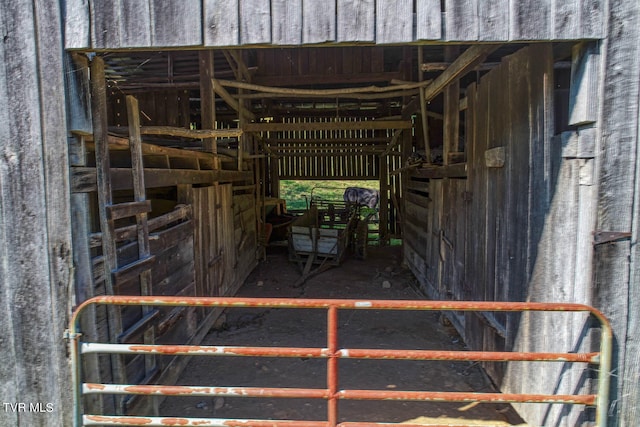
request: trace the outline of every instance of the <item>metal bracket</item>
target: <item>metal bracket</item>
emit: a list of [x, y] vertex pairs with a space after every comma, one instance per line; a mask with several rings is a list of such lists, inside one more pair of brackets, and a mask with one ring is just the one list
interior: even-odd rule
[[63, 334], [63, 339], [67, 340], [73, 340], [77, 339], [83, 335], [81, 332], [71, 333], [69, 329], [65, 329], [64, 333]]
[[630, 239], [633, 233], [629, 232], [616, 232], [598, 231], [593, 232], [594, 237], [593, 246], [614, 242], [620, 240], [626, 239]]

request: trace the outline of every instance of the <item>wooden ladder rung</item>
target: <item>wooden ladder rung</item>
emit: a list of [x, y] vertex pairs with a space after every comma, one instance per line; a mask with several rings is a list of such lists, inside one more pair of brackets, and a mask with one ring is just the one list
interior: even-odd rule
[[117, 339], [119, 343], [130, 343], [132, 339], [141, 334], [152, 327], [153, 327], [153, 320], [157, 318], [160, 314], [160, 310], [156, 308], [145, 314], [140, 320], [139, 320], [133, 325], [125, 331], [120, 334]]
[[145, 213], [151, 212], [151, 200], [146, 200], [138, 202], [129, 202], [111, 205], [105, 207], [108, 220], [116, 220], [121, 218], [130, 217], [140, 214]]
[[118, 284], [134, 278], [138, 276], [145, 271], [151, 268], [152, 265], [155, 261], [155, 256], [151, 255], [152, 256], [145, 257], [124, 266], [123, 266], [112, 272], [113, 280], [114, 284]]

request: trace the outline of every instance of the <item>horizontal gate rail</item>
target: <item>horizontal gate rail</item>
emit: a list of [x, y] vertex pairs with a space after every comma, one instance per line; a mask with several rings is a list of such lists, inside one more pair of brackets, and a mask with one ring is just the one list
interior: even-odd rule
[[[104, 425], [186, 426], [195, 425], [213, 426], [286, 427], [329, 427], [392, 426], [400, 424], [384, 423], [338, 422], [338, 400], [375, 400], [512, 403], [556, 403], [594, 406], [596, 410], [596, 426], [605, 427], [609, 390], [609, 378], [611, 366], [612, 332], [608, 321], [600, 311], [583, 304], [547, 303], [397, 300], [301, 299], [204, 297], [115, 296], [103, 296], [93, 298], [81, 304], [73, 314], [68, 335], [71, 343], [74, 395], [74, 426]], [[587, 353], [501, 352], [422, 350], [338, 349], [338, 310], [355, 310], [474, 311], [519, 312], [588, 312], [599, 321], [601, 330], [600, 351]], [[95, 304], [149, 306], [197, 306], [201, 307], [321, 309], [327, 310], [327, 348], [316, 348], [126, 344], [81, 342], [80, 315], [89, 306]], [[426, 360], [439, 361], [530, 361], [585, 363], [599, 366], [597, 394], [559, 395], [378, 390], [338, 390], [338, 364], [340, 359]], [[82, 355], [91, 353], [144, 354], [219, 357], [283, 357], [327, 359], [327, 389], [140, 385], [83, 383], [80, 359]], [[180, 395], [241, 397], [306, 398], [327, 400], [327, 421], [260, 420], [234, 420], [214, 418], [147, 417], [122, 415], [99, 415], [83, 414], [82, 396], [92, 394], [166, 396]], [[401, 424], [406, 427], [412, 424]]]

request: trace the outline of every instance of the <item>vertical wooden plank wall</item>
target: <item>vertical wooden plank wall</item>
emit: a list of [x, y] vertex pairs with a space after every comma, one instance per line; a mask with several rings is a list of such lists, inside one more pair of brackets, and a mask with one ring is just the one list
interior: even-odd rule
[[398, 43], [413, 39], [413, 0], [376, 0], [376, 24], [375, 28], [376, 36], [376, 41], [381, 41], [385, 43]]
[[66, 1], [65, 44], [68, 49], [179, 46], [232, 46], [257, 44], [294, 45], [301, 43], [348, 42], [370, 42], [381, 44], [414, 42], [419, 40], [468, 42], [473, 41], [572, 40], [583, 38], [602, 38], [605, 0], [564, 0], [560, 1], [514, 0], [458, 0], [443, 2], [439, 0], [422, 0], [414, 3], [409, 0], [341, 0], [329, 2], [318, 0], [275, 0], [270, 3], [259, 0], [190, 0], [185, 3], [177, 0], [144, 2], [92, 2], [91, 11], [88, 2], [77, 0]]
[[[232, 296], [242, 284], [257, 262], [255, 255], [257, 240], [255, 209], [255, 201], [252, 194], [234, 195], [231, 183], [192, 189], [194, 211], [195, 261], [196, 286], [195, 295], [202, 296]], [[243, 268], [237, 268], [240, 264]]]
[[0, 340], [4, 344], [0, 356], [0, 387], [3, 391], [3, 402], [50, 402], [54, 404], [53, 412], [22, 412], [0, 411], [0, 425], [20, 426], [71, 425], [70, 413], [65, 409], [71, 406], [67, 350], [63, 335], [73, 297], [72, 282], [71, 231], [67, 174], [59, 172], [68, 168], [65, 120], [62, 37], [60, 32], [62, 15], [58, 2], [17, 1], [0, 6], [0, 16], [4, 37], [0, 50], [0, 135], [2, 142], [0, 161], [0, 259], [0, 285], [1, 293]]
[[242, 0], [239, 5], [240, 23], [240, 44], [266, 44], [271, 43], [271, 30], [270, 3], [262, 0]]
[[595, 149], [597, 154], [594, 175], [597, 185], [596, 231], [630, 233], [631, 238], [623, 238], [607, 243], [595, 245], [594, 266], [594, 300], [609, 318], [615, 331], [616, 344], [614, 352], [618, 365], [617, 375], [612, 375], [612, 410], [611, 425], [637, 425], [640, 418], [640, 393], [637, 386], [637, 380], [640, 374], [640, 345], [637, 338], [640, 321], [640, 300], [638, 296], [638, 214], [638, 163], [640, 156], [640, 94], [640, 70], [637, 59], [640, 54], [640, 5], [636, 2], [614, 2], [608, 12], [607, 40], [602, 41], [603, 64], [599, 67], [603, 74], [598, 90], [598, 96], [602, 96]]
[[[410, 180], [405, 195], [406, 229], [405, 258], [430, 297], [475, 300], [549, 301], [590, 303], [588, 264], [594, 223], [591, 219], [594, 203], [593, 172], [588, 144], [593, 131], [589, 125], [554, 138], [553, 97], [553, 56], [551, 44], [534, 44], [503, 59], [502, 64], [483, 76], [478, 84], [466, 88], [468, 109], [466, 114], [467, 180], [433, 179], [428, 182], [428, 209], [415, 204], [418, 181]], [[589, 337], [584, 335], [585, 317], [557, 314], [550, 317], [535, 315], [497, 315], [489, 313], [468, 313], [452, 320], [463, 330], [465, 340], [471, 348], [492, 351], [511, 349], [518, 351], [591, 351]], [[535, 393], [571, 393], [588, 388], [590, 383], [582, 371], [559, 365], [492, 364], [483, 365], [504, 392]], [[559, 405], [537, 406], [520, 405], [520, 412], [531, 425], [572, 426], [581, 421], [580, 411]], [[497, 152], [504, 153], [504, 164], [491, 162], [487, 159]], [[426, 247], [411, 235], [422, 230]], [[554, 330], [552, 341], [543, 331]]]

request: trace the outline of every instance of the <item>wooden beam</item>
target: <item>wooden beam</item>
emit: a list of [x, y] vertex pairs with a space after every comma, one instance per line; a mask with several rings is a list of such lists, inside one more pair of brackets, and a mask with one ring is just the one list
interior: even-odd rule
[[410, 129], [412, 125], [411, 121], [399, 120], [372, 120], [366, 121], [345, 122], [341, 121], [335, 122], [314, 122], [292, 123], [251, 123], [244, 125], [243, 132], [266, 132], [289, 131], [299, 131], [316, 130], [320, 131], [335, 130], [363, 130], [386, 129]]
[[419, 88], [414, 89], [390, 91], [371, 93], [349, 92], [341, 94], [322, 93], [312, 94], [298, 94], [270, 93], [264, 92], [248, 94], [240, 94], [235, 97], [239, 99], [253, 99], [276, 98], [306, 98], [325, 99], [333, 101], [337, 98], [344, 99], [352, 99], [369, 100], [393, 98], [408, 97], [416, 95], [419, 93]]
[[[423, 134], [423, 142], [426, 160], [430, 161], [431, 157], [429, 139], [428, 117], [427, 106], [427, 101], [425, 96], [425, 92], [421, 90], [420, 93], [419, 100], [421, 119], [422, 128]], [[423, 56], [423, 50], [422, 46], [418, 46], [418, 62], [422, 64]], [[423, 79], [423, 73], [419, 70], [419, 80], [422, 81]]]
[[236, 80], [244, 79], [246, 81], [251, 81], [252, 77], [249, 69], [246, 65], [239, 50], [226, 50], [224, 54], [228, 54], [232, 58], [236, 65], [237, 70], [239, 75]]
[[429, 102], [439, 94], [451, 83], [460, 78], [473, 69], [479, 64], [483, 62], [486, 57], [497, 49], [500, 45], [490, 44], [481, 44], [477, 45], [473, 45], [464, 52], [442, 73], [429, 84], [424, 90], [425, 102]]
[[267, 93], [301, 96], [310, 96], [314, 95], [331, 96], [360, 93], [377, 93], [392, 92], [402, 90], [418, 89], [427, 86], [432, 81], [416, 82], [386, 86], [377, 86], [357, 87], [338, 89], [300, 89], [276, 87], [265, 86], [248, 83], [225, 80], [218, 80], [220, 84], [226, 87], [233, 87], [239, 89], [243, 89]]
[[254, 76], [253, 83], [260, 85], [275, 87], [282, 86], [304, 86], [340, 84], [384, 83], [403, 78], [402, 73], [395, 71], [394, 72], [339, 74], [311, 74], [296, 76]]
[[287, 146], [293, 147], [297, 144], [312, 144], [316, 143], [329, 144], [341, 144], [345, 145], [352, 144], [376, 146], [385, 145], [389, 142], [389, 138], [385, 137], [369, 138], [365, 137], [361, 138], [335, 137], [324, 138], [312, 136], [308, 138], [293, 138], [289, 139], [285, 138], [271, 138], [273, 137], [264, 138], [264, 142], [274, 148], [282, 148], [277, 144], [284, 144]]
[[433, 165], [415, 168], [411, 174], [412, 176], [422, 178], [438, 179], [447, 178], [467, 178], [467, 167], [466, 163], [459, 163], [445, 166], [433, 166]]
[[[216, 157], [228, 157], [221, 154], [208, 153], [200, 151], [193, 151], [193, 150], [159, 146], [154, 144], [142, 143], [142, 155], [152, 155], [172, 157], [186, 157], [200, 159], [210, 160]], [[118, 151], [129, 150], [129, 142], [126, 138], [110, 135], [108, 137], [110, 151]], [[92, 142], [86, 142], [86, 150], [95, 150], [95, 144]], [[92, 138], [86, 138], [87, 141], [91, 141], [94, 139]]]
[[212, 86], [214, 91], [233, 109], [250, 120], [256, 120], [256, 116], [242, 105], [243, 104], [233, 98], [233, 96], [227, 92], [225, 88], [221, 85], [219, 81], [215, 79], [212, 79]]
[[[210, 49], [199, 52], [199, 58], [200, 102], [201, 127], [205, 129], [214, 129], [216, 126], [216, 101], [215, 97], [216, 93], [213, 86], [214, 68], [214, 51]], [[215, 137], [203, 139], [203, 148], [205, 152], [217, 153], [217, 146]], [[213, 163], [215, 170], [220, 167], [220, 162], [216, 159]]]
[[215, 138], [234, 137], [238, 137], [243, 134], [241, 129], [201, 129], [195, 130], [176, 127], [164, 126], [144, 126], [140, 128], [141, 134], [146, 135], [152, 135], [173, 136], [197, 139]]
[[[144, 169], [144, 178], [146, 188], [153, 188], [175, 186], [182, 184], [210, 184], [218, 182], [229, 182], [251, 180], [251, 172], [246, 172], [223, 170], [188, 170], [180, 169], [176, 170], [166, 169]], [[93, 192], [97, 191], [96, 180], [96, 169], [91, 167], [71, 167], [71, 192], [76, 193]], [[111, 168], [112, 190], [126, 190], [134, 188], [131, 175], [131, 170], [127, 168]]]
[[[454, 79], [451, 83], [444, 88], [444, 102], [443, 113], [444, 117], [443, 132], [443, 149], [444, 163], [448, 165], [449, 159], [449, 153], [460, 151], [459, 142], [459, 123], [460, 111], [459, 107], [460, 101], [460, 88], [458, 79]], [[445, 60], [451, 60], [459, 55], [459, 46], [447, 46], [444, 48]], [[428, 160], [430, 163], [430, 156]]]

